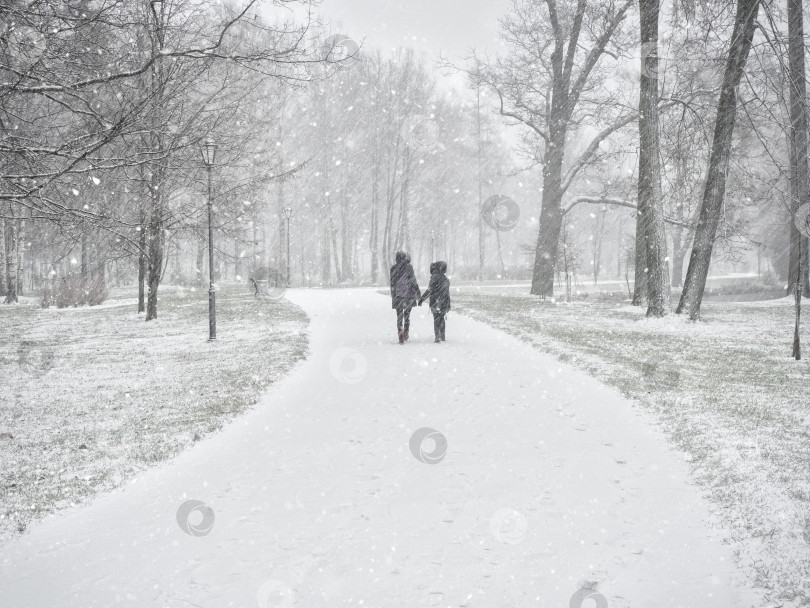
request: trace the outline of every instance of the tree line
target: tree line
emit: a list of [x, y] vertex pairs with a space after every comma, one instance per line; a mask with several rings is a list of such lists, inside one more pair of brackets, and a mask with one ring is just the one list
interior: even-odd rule
[[[807, 200], [806, 51], [801, 0], [717, 2], [678, 0], [663, 10], [658, 0], [516, 0], [501, 22], [502, 51], [493, 57], [480, 50], [461, 60], [435, 62], [404, 48], [386, 54], [318, 24], [313, 2], [285, 0], [210, 5], [190, 0], [74, 2], [0, 4], [5, 27], [0, 35], [0, 222], [0, 283], [11, 302], [27, 276], [30, 290], [73, 280], [76, 300], [102, 290], [104, 281], [139, 283], [139, 309], [155, 319], [161, 281], [201, 286], [206, 264], [205, 180], [198, 147], [208, 137], [219, 144], [213, 182], [217, 276], [244, 281], [261, 268], [285, 269], [287, 227], [291, 228], [291, 271], [296, 284], [384, 283], [394, 250], [412, 250], [418, 262], [444, 256], [460, 278], [532, 278], [531, 293], [550, 298], [562, 279], [590, 264], [594, 281], [613, 255], [617, 275], [633, 272], [632, 301], [657, 317], [670, 311], [670, 286], [683, 288], [676, 310], [697, 318], [711, 261], [754, 249], [765, 255], [792, 293], [799, 283], [807, 293], [807, 240], [792, 219]], [[508, 193], [520, 205], [521, 219], [513, 232], [493, 231], [480, 216], [485, 198]], [[465, 74], [464, 89], [451, 89], [437, 79], [437, 69]]]

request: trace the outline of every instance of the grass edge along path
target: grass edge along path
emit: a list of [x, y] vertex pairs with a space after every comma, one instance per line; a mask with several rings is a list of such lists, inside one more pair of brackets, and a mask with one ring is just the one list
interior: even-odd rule
[[218, 340], [208, 343], [207, 291], [162, 286], [158, 319], [145, 323], [130, 290], [119, 292], [101, 306], [40, 310], [32, 297], [15, 306], [0, 306], [0, 467], [0, 544], [26, 531], [36, 521], [62, 509], [87, 502], [95, 496], [121, 486], [143, 470], [170, 459], [254, 406], [269, 386], [287, 374], [308, 353], [307, 315], [288, 300], [268, 301], [253, 298], [245, 286], [223, 285], [217, 293]]
[[807, 395], [810, 364], [790, 358], [793, 310], [787, 300], [750, 303], [704, 303], [701, 322], [693, 323], [676, 315], [663, 319], [647, 319], [641, 309], [614, 302], [552, 303], [516, 291], [467, 286], [453, 290], [453, 309], [458, 312], [502, 330], [616, 388], [654, 415], [671, 444], [686, 454], [693, 475], [723, 527], [728, 530], [740, 565], [753, 584], [762, 591], [768, 607], [810, 606], [810, 399]]

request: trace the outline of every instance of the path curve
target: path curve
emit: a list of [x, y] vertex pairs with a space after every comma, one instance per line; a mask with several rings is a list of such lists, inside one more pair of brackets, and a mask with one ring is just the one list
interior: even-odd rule
[[[259, 406], [167, 464], [143, 473], [136, 481], [83, 507], [55, 515], [0, 551], [0, 604], [6, 608], [147, 606], [176, 607], [475, 607], [567, 607], [583, 583], [597, 583], [610, 608], [755, 606], [758, 598], [743, 585], [721, 530], [710, 530], [707, 505], [691, 482], [681, 455], [670, 450], [654, 424], [612, 389], [497, 330], [458, 315], [450, 316], [446, 344], [433, 344], [428, 307], [415, 309], [410, 343], [397, 345], [393, 311], [375, 289], [289, 291], [288, 297], [311, 316], [311, 356], [264, 396]], [[408, 447], [415, 430], [433, 428], [446, 438], [447, 452], [437, 465], [419, 461]], [[215, 518], [208, 534], [188, 535], [177, 523], [178, 508], [192, 498], [209, 506]], [[192, 526], [207, 526], [202, 508], [189, 516]], [[437, 444], [427, 438], [422, 450], [429, 455]]]

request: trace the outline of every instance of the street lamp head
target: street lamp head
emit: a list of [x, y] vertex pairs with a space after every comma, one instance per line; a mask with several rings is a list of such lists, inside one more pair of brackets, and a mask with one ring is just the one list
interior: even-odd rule
[[213, 166], [215, 162], [215, 158], [217, 147], [217, 145], [212, 139], [208, 138], [201, 144], [201, 152], [204, 165], [209, 168]]
[[291, 219], [293, 211], [294, 210], [290, 207], [286, 207], [283, 209], [283, 213], [286, 219]]

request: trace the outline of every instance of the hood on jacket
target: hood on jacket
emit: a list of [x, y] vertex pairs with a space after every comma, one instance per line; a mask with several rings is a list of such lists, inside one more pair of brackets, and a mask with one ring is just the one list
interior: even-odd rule
[[408, 257], [406, 253], [402, 251], [398, 251], [395, 255], [395, 262], [398, 263], [406, 262]]
[[447, 263], [444, 261], [438, 261], [434, 263], [436, 268], [436, 271], [440, 274], [445, 274], [447, 270]]
[[430, 264], [430, 274], [432, 275], [436, 272], [436, 268], [437, 264], [438, 263], [434, 262]]

